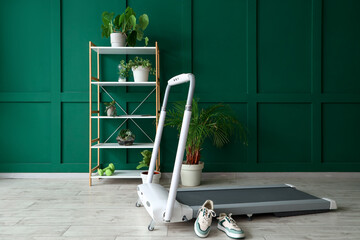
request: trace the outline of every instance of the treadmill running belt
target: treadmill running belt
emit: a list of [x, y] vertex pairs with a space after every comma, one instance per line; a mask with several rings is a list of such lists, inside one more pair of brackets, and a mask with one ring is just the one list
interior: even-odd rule
[[184, 190], [178, 191], [176, 200], [181, 203], [191, 206], [201, 206], [205, 201], [209, 199], [213, 201], [215, 205], [220, 204], [250, 203], [259, 202], [283, 201], [294, 200], [315, 199], [319, 199], [319, 198], [296, 189], [291, 187], [282, 187], [268, 188], [263, 188], [232, 189], [200, 190], [199, 191], [193, 190], [188, 191]]

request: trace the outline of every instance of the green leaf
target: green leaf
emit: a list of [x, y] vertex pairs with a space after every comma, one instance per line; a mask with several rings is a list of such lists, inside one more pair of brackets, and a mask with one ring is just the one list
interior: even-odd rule
[[128, 37], [127, 36], [127, 41], [128, 45], [133, 47], [134, 46], [136, 45], [137, 33], [134, 29]]
[[139, 164], [136, 168], [136, 169], [140, 169], [146, 167], [147, 167], [149, 166], [143, 163]]
[[149, 19], [147, 14], [144, 14], [140, 16], [139, 19], [139, 25], [143, 31], [144, 30], [147, 28], [147, 27], [149, 23]]
[[102, 20], [104, 24], [105, 25], [109, 24], [113, 19], [114, 15], [113, 11], [112, 13], [110, 13], [106, 11], [105, 10], [102, 14]]
[[149, 38], [147, 37], [144, 38], [145, 42], [145, 46], [147, 46], [149, 41]]
[[102, 33], [102, 37], [104, 37], [108, 38], [109, 36], [108, 29], [109, 28], [104, 25], [101, 25]]
[[120, 29], [119, 18], [120, 20], [120, 15], [117, 15], [114, 20], [114, 23], [115, 29], [118, 29], [116, 30]]
[[109, 35], [114, 32], [112, 20], [109, 24]]
[[131, 7], [127, 7], [125, 11], [125, 14], [128, 19], [131, 15], [137, 16], [136, 15], [136, 14], [132, 8]]
[[131, 29], [135, 29], [136, 23], [136, 17], [133, 15], [131, 15], [128, 20], [128, 24], [127, 28], [130, 30]]
[[122, 32], [125, 33], [127, 31], [127, 27], [128, 19], [125, 14], [124, 16], [121, 27], [122, 28]]
[[142, 30], [141, 29], [138, 24], [137, 24], [135, 29], [137, 33], [137, 40], [140, 41], [143, 39], [143, 35], [144, 35]]
[[125, 17], [124, 13], [120, 15], [117, 23], [115, 23], [119, 25], [119, 27], [122, 27], [122, 25], [124, 21], [124, 17]]

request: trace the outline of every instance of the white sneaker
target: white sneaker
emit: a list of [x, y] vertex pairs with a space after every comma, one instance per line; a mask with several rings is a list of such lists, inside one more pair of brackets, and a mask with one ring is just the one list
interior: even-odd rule
[[194, 230], [197, 236], [203, 238], [207, 237], [209, 234], [212, 221], [212, 217], [216, 217], [216, 213], [213, 210], [213, 203], [211, 200], [207, 200], [198, 211], [198, 216], [195, 222], [194, 226]]
[[226, 233], [227, 236], [231, 238], [238, 239], [245, 238], [245, 235], [243, 231], [237, 224], [233, 218], [231, 218], [231, 212], [228, 217], [225, 213], [221, 213], [217, 219], [219, 220], [218, 223], [217, 228], [222, 231]]

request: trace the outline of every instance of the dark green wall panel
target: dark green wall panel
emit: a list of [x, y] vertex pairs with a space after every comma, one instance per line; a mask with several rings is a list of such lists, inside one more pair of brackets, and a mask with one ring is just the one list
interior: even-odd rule
[[19, 171], [22, 164], [37, 164], [50, 163], [51, 159], [50, 145], [52, 140], [50, 136], [50, 114], [51, 105], [48, 103], [0, 103], [0, 108], [2, 112], [0, 120], [0, 131], [2, 135], [0, 139], [1, 152], [0, 165], [0, 171], [7, 169], [2, 169], [2, 164], [6, 164], [10, 163], [14, 164], [13, 171], [16, 171], [16, 165], [20, 166]]
[[62, 59], [62, 92], [88, 92], [88, 53], [89, 41], [92, 41], [100, 46], [109, 45], [109, 39], [101, 38], [101, 15], [103, 11], [112, 11], [117, 12], [124, 11], [125, 7], [125, 2], [116, 0], [92, 1], [87, 1], [86, 3], [82, 1], [62, 0], [61, 3], [61, 25]]
[[258, 106], [258, 159], [259, 163], [302, 163], [311, 161], [311, 108], [310, 104], [283, 104], [261, 103]]
[[0, 4], [0, 15], [1, 29], [2, 33], [0, 39], [0, 43], [3, 47], [0, 56], [0, 70], [2, 79], [0, 82], [0, 92], [46, 92], [50, 90], [50, 62], [51, 58], [50, 53], [51, 42], [50, 39], [51, 22], [44, 19], [51, 19], [50, 8], [51, 0], [36, 0], [32, 1], [22, 0], [17, 1], [2, 1]]
[[358, 151], [360, 144], [360, 128], [359, 124], [360, 120], [360, 104], [334, 104], [328, 103], [323, 105], [323, 128], [322, 132], [323, 144], [323, 163], [358, 163], [360, 158], [360, 151]]
[[[167, 1], [159, 0], [146, 1], [128, 0], [128, 5], [132, 7], [138, 15], [145, 13], [147, 13], [149, 17], [149, 25], [144, 34], [149, 37], [149, 45], [154, 46], [154, 42], [158, 40], [160, 52], [160, 68], [161, 88], [164, 92], [166, 86], [165, 84], [172, 76], [185, 72], [191, 72], [191, 36], [191, 0], [171, 0]], [[175, 93], [184, 90], [183, 86], [172, 89]], [[169, 100], [180, 100], [176, 97]], [[143, 43], [137, 43], [142, 47]]]
[[258, 91], [268, 93], [306, 93], [310, 92], [311, 80], [311, 18], [311, 0], [294, 0], [290, 1], [286, 0], [259, 0], [258, 4], [257, 21], [258, 27], [257, 31], [258, 35]]
[[325, 0], [324, 4], [323, 21], [324, 25], [323, 30], [323, 91], [327, 93], [360, 93], [360, 69], [359, 65], [360, 59], [360, 29], [359, 25], [360, 21], [360, 1], [356, 0], [345, 0], [341, 1], [335, 0]]
[[[100, 38], [101, 13], [106, 10], [121, 13], [128, 4], [140, 15], [147, 12], [151, 22], [145, 33], [150, 39], [150, 46], [157, 40], [160, 48], [160, 76], [162, 94], [169, 78], [182, 72], [194, 72], [197, 81], [195, 95], [203, 108], [217, 102], [229, 104], [234, 110], [240, 121], [248, 126], [249, 136], [249, 146], [245, 147], [235, 139], [228, 145], [221, 149], [214, 148], [209, 140], [205, 142], [202, 153], [206, 171], [360, 171], [359, 145], [360, 91], [360, 59], [359, 0], [228, 0], [222, 1], [186, 0], [153, 1], [137, 0], [72, 1], [66, 0], [21, 1], [1, 1], [0, 6], [0, 25], [5, 37], [0, 37], [0, 43], [5, 47], [0, 57], [2, 77], [0, 81], [0, 105], [2, 112], [0, 120], [1, 145], [0, 172], [88, 172], [88, 45], [90, 41], [100, 46], [110, 46], [109, 39]], [[114, 150], [100, 151], [103, 166], [113, 161], [118, 168], [133, 170], [141, 159], [140, 150]], [[132, 111], [152, 88], [106, 88], [127, 111]], [[161, 148], [161, 171], [172, 171], [178, 140], [177, 131], [167, 127], [164, 132]], [[117, 79], [117, 66], [122, 56], [102, 56], [100, 79], [111, 82]], [[122, 120], [104, 120], [100, 123], [102, 131], [100, 136], [103, 142], [119, 125]], [[169, 109], [172, 102], [186, 99], [187, 86], [172, 88]], [[136, 120], [154, 139], [154, 120]], [[152, 95], [137, 113], [154, 114], [152, 105], [155, 99]], [[123, 127], [131, 128], [136, 134], [138, 142], [148, 140], [133, 123], [127, 122]], [[19, 16], [27, 21], [20, 28], [25, 40], [18, 38], [19, 26], [18, 22]], [[106, 94], [101, 92], [101, 102], [112, 101]], [[97, 150], [92, 150], [94, 164]], [[94, 62], [92, 75], [97, 75]], [[31, 140], [23, 140], [23, 136], [31, 136]], [[114, 143], [117, 132], [109, 141]], [[143, 56], [153, 61], [154, 56]], [[102, 114], [105, 107], [101, 104]]]
[[[212, 4], [208, 4], [207, 0], [195, 0], [193, 4], [193, 71], [196, 77], [196, 92], [201, 93], [210, 94], [215, 97], [222, 97], [224, 93], [233, 96], [238, 94], [247, 92], [247, 66], [246, 62], [247, 56], [247, 17], [247, 6], [245, 0], [237, 1], [227, 1], [226, 5], [220, 1], [216, 1]], [[219, 17], [219, 13], [226, 13], [226, 16]]]
[[[88, 103], [62, 103], [62, 140], [61, 144], [62, 148], [62, 161], [61, 163], [65, 164], [82, 163], [86, 163], [84, 171], [86, 169], [86, 165], [88, 165], [88, 154], [83, 154], [86, 152], [83, 150], [88, 148], [88, 142], [84, 141], [84, 139], [88, 139], [89, 124], [87, 115], [88, 113]], [[93, 120], [94, 124], [96, 122]], [[93, 132], [96, 134], [96, 131]]]

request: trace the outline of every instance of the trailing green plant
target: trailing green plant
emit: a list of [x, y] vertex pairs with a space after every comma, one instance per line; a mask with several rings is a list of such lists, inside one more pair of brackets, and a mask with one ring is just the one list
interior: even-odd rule
[[149, 38], [146, 37], [144, 38], [144, 31], [147, 27], [149, 23], [149, 19], [147, 14], [144, 14], [139, 17], [139, 20], [137, 24], [136, 14], [131, 7], [127, 7], [124, 13], [118, 15], [114, 18], [115, 15], [112, 11], [111, 13], [106, 11], [102, 13], [102, 18], [103, 24], [101, 25], [102, 33], [102, 37], [109, 38], [110, 34], [116, 32], [121, 32], [127, 36], [127, 44], [130, 46], [136, 46], [136, 40], [140, 41], [144, 40], [147, 47]]
[[119, 71], [119, 75], [124, 78], [127, 78], [129, 75], [129, 73], [132, 68], [136, 69], [137, 67], [141, 66], [150, 70], [150, 74], [155, 75], [156, 71], [155, 72], [155, 68], [153, 68], [151, 63], [150, 60], [141, 58], [141, 57], [136, 56], [134, 59], [135, 60], [129, 60], [128, 64], [127, 62], [126, 64], [124, 60], [120, 60], [121, 70]]
[[135, 135], [128, 129], [123, 129], [119, 132], [118, 136], [124, 141], [131, 141], [135, 140]]
[[145, 167], [149, 167], [150, 162], [151, 158], [152, 152], [148, 150], [145, 150], [141, 152], [141, 154], [143, 157], [143, 159], [136, 168], [136, 169], [140, 169]]
[[128, 69], [132, 69], [133, 68], [135, 69], [140, 66], [146, 68], [148, 68], [150, 70], [150, 74], [155, 75], [155, 70], [152, 66], [151, 61], [150, 63], [149, 59], [144, 59], [140, 57], [137, 56], [133, 59], [135, 60], [129, 60], [128, 64], [127, 65]]
[[108, 109], [111, 108], [115, 108], [114, 113], [113, 115], [115, 116], [117, 115], [116, 108], [115, 104], [116, 104], [115, 100], [111, 101], [113, 102], [105, 102], [104, 105], [106, 106], [105, 111], [106, 113]]
[[[200, 158], [201, 157], [200, 152], [205, 139], [210, 138], [216, 147], [221, 147], [230, 142], [231, 135], [235, 135], [241, 140], [243, 144], [247, 146], [247, 133], [246, 129], [236, 118], [230, 106], [219, 103], [208, 107], [204, 109], [199, 109], [197, 100], [193, 100], [192, 107], [192, 113], [186, 145], [186, 164], [199, 164]], [[180, 133], [185, 106], [185, 102], [177, 102], [173, 104], [173, 108], [168, 111], [167, 115], [166, 126], [175, 127]]]
[[120, 62], [121, 70], [120, 68], [119, 73], [120, 77], [125, 78], [127, 78], [129, 75], [129, 68], [124, 60], [121, 60]]

